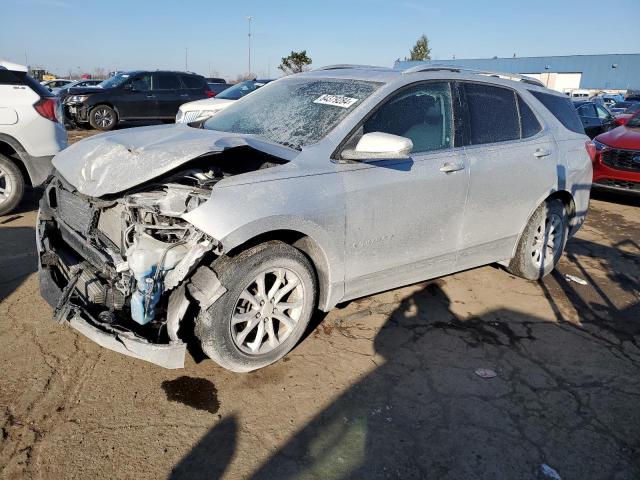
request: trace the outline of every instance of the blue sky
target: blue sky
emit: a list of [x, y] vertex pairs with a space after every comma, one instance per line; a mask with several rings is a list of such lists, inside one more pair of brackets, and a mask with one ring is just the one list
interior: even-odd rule
[[623, 27], [625, 19], [640, 18], [640, 0], [619, 0], [609, 3], [598, 0], [539, 0], [532, 2], [493, 0], [441, 0], [437, 2], [413, 0], [363, 0], [285, 1], [273, 0], [232, 2], [188, 0], [177, 1], [67, 0], [0, 0], [3, 19], [0, 31], [0, 58], [25, 64], [25, 50], [30, 64], [43, 66], [55, 72], [91, 72], [96, 67], [127, 69], [141, 68], [185, 69], [185, 48], [188, 48], [188, 69], [208, 76], [210, 71], [231, 78], [247, 70], [247, 15], [252, 15], [252, 70], [260, 75], [277, 76], [280, 59], [292, 50], [306, 49], [315, 66], [337, 63], [357, 63], [390, 66], [396, 58], [405, 56], [420, 34], [428, 34], [434, 59], [487, 57], [583, 54], [606, 53], [640, 53], [637, 28]]

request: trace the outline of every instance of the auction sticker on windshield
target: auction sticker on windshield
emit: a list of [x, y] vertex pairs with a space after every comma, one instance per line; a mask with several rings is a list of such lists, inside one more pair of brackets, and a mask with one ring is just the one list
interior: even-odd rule
[[335, 106], [343, 108], [349, 108], [356, 103], [358, 99], [341, 95], [323, 94], [313, 101], [313, 103], [320, 104]]

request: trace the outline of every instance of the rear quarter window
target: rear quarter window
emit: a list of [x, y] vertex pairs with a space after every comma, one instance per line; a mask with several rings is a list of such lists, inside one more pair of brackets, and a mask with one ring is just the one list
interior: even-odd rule
[[203, 77], [199, 77], [191, 75], [182, 75], [181, 77], [182, 81], [186, 88], [191, 89], [205, 89], [205, 81]]
[[181, 85], [177, 75], [169, 73], [159, 73], [155, 75], [154, 90], [177, 90], [181, 88]]
[[55, 95], [48, 89], [24, 72], [0, 69], [0, 85], [26, 85], [37, 94], [42, 97], [50, 97]]
[[547, 108], [558, 120], [566, 128], [576, 133], [584, 134], [584, 129], [574, 106], [570, 99], [565, 97], [545, 93], [531, 90], [529, 92]]
[[518, 95], [518, 108], [520, 115], [521, 124], [522, 132], [522, 138], [526, 138], [531, 137], [535, 135], [542, 130], [542, 126], [538, 121], [535, 115], [531, 109], [523, 99]]

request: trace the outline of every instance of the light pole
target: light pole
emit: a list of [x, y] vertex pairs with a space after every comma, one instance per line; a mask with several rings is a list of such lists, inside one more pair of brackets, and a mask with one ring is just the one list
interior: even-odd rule
[[251, 73], [251, 21], [252, 21], [254, 17], [252, 16], [246, 16], [246, 20], [248, 21], [248, 70], [249, 76]]

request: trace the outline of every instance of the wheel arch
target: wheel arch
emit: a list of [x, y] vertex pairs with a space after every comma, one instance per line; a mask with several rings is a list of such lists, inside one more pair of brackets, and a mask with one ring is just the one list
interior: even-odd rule
[[117, 118], [116, 117], [116, 122], [118, 122], [121, 118], [119, 110], [116, 105], [112, 102], [108, 100], [103, 100], [105, 101], [98, 101], [94, 104], [88, 107], [87, 114], [87, 118], [89, 118], [91, 114], [92, 111], [96, 108], [100, 106], [107, 106], [114, 110], [116, 114]]
[[[563, 190], [557, 190], [547, 194], [539, 199], [527, 215], [526, 220], [521, 228], [516, 241], [513, 247], [510, 258], [513, 258], [522, 236], [531, 218], [540, 205], [550, 200], [558, 199], [562, 201], [566, 208], [569, 218], [570, 236], [575, 227], [576, 211], [575, 202], [573, 196], [569, 191]], [[502, 264], [505, 262], [499, 262]]]
[[26, 151], [19, 142], [12, 137], [4, 134], [0, 134], [0, 153], [12, 160], [19, 169], [27, 186], [32, 186], [31, 176], [24, 159], [27, 157]]
[[225, 249], [227, 255], [234, 256], [247, 249], [264, 242], [277, 240], [290, 245], [299, 250], [307, 256], [311, 262], [315, 272], [318, 284], [318, 308], [324, 311], [328, 311], [335, 305], [336, 301], [334, 297], [340, 292], [336, 292], [331, 277], [330, 261], [326, 251], [315, 238], [298, 230], [288, 229], [277, 229], [268, 231], [252, 236], [232, 245], [231, 248]]

